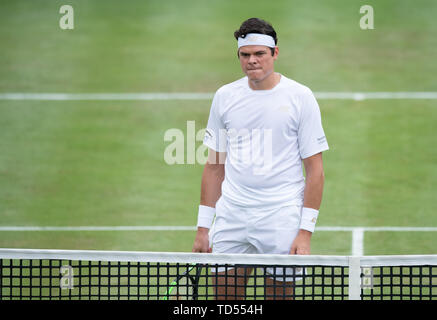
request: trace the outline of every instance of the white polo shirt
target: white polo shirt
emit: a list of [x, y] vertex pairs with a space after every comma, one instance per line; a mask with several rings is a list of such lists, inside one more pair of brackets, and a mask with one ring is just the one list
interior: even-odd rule
[[214, 96], [204, 139], [204, 144], [215, 151], [228, 153], [225, 164], [225, 178], [222, 185], [222, 196], [232, 204], [245, 207], [265, 207], [295, 205], [303, 205], [305, 182], [301, 160], [329, 149], [322, 125], [320, 110], [312, 91], [307, 87], [281, 75], [280, 82], [271, 90], [254, 90], [250, 88], [246, 77], [221, 87]]

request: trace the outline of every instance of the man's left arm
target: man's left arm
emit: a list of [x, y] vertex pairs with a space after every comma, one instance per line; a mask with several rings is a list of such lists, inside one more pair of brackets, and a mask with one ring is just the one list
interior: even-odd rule
[[[311, 229], [311, 224], [314, 223], [317, 218], [317, 214], [321, 204], [324, 182], [324, 174], [322, 157], [322, 153], [318, 153], [303, 160], [306, 174], [306, 183], [304, 193], [304, 202], [303, 209], [309, 214], [314, 216], [308, 221], [303, 221], [305, 223], [309, 224], [309, 228], [303, 226], [302, 221], [298, 234], [291, 247], [290, 254], [295, 254], [306, 255], [310, 254], [310, 244], [312, 232], [305, 229]], [[303, 215], [302, 219], [307, 219], [309, 218]]]

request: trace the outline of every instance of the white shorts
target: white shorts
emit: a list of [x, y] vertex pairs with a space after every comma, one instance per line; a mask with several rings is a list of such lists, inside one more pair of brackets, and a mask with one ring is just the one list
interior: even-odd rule
[[[221, 197], [216, 204], [216, 218], [213, 226], [210, 232], [210, 241], [213, 253], [266, 254], [289, 254], [292, 244], [298, 233], [300, 223], [302, 206], [290, 206], [271, 208], [246, 208], [233, 205]], [[283, 275], [284, 268], [267, 268], [267, 273], [277, 276]], [[286, 281], [291, 281], [294, 272], [294, 268], [286, 268]], [[219, 268], [216, 272], [223, 272], [225, 268]], [[301, 274], [302, 268], [300, 268], [300, 272], [296, 269], [296, 275]], [[280, 278], [275, 277], [277, 281], [285, 281]]]

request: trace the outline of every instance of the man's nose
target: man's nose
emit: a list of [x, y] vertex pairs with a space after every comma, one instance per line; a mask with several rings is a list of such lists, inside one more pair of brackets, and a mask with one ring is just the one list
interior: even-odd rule
[[250, 55], [249, 58], [248, 63], [252, 64], [257, 63], [257, 57], [254, 55]]

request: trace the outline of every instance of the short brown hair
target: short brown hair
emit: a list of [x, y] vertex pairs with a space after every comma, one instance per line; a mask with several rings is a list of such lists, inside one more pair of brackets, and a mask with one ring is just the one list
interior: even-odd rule
[[[237, 41], [239, 37], [244, 38], [247, 34], [252, 33], [264, 34], [273, 37], [276, 46], [278, 41], [276, 32], [270, 23], [264, 20], [257, 18], [250, 18], [245, 21], [241, 24], [240, 28], [234, 32], [234, 36]], [[274, 54], [274, 48], [270, 48], [273, 56]]]

